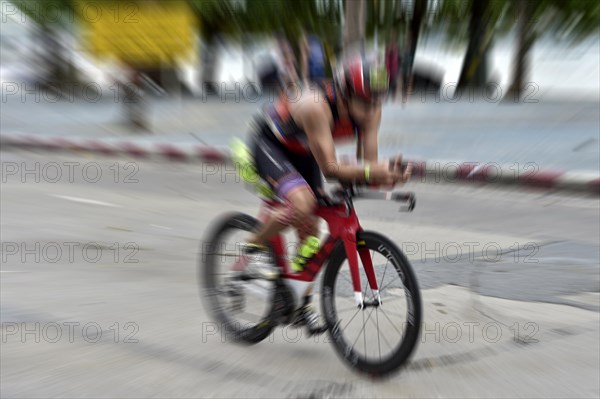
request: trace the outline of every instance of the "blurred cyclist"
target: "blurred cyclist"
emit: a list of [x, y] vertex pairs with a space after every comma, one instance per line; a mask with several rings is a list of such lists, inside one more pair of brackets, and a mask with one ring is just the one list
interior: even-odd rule
[[[385, 65], [380, 66], [362, 56], [357, 56], [342, 62], [335, 72], [333, 81], [324, 81], [309, 88], [290, 90], [287, 95], [282, 95], [275, 103], [267, 104], [261, 115], [256, 118], [252, 133], [250, 148], [258, 173], [270, 186], [272, 190], [285, 205], [281, 210], [273, 214], [257, 233], [251, 236], [243, 249], [249, 260], [246, 272], [261, 278], [271, 279], [276, 277], [278, 272], [272, 261], [264, 262], [270, 257], [266, 245], [269, 239], [289, 226], [296, 228], [301, 242], [316, 238], [319, 232], [317, 219], [313, 214], [317, 206], [318, 198], [323, 195], [323, 177], [344, 181], [364, 182], [376, 185], [392, 186], [398, 182], [404, 182], [410, 177], [411, 167], [400, 172], [400, 159], [390, 168], [389, 162], [378, 162], [378, 130], [381, 119], [382, 101], [386, 96], [389, 82]], [[310, 308], [312, 285], [295, 293], [299, 305], [294, 326], [306, 325], [310, 330], [318, 326], [318, 317]], [[345, 140], [357, 140], [357, 158], [362, 165], [338, 164], [336, 154], [335, 144]]]
[[300, 65], [301, 77], [304, 83], [319, 82], [325, 78], [325, 51], [321, 41], [315, 34], [304, 34], [303, 32], [300, 42]]

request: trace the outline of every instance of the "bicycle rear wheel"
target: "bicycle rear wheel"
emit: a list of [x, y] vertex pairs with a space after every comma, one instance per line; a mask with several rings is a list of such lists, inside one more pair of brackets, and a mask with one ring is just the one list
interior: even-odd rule
[[259, 221], [246, 214], [237, 213], [223, 216], [214, 226], [203, 241], [202, 245], [198, 276], [204, 303], [221, 330], [225, 335], [221, 338], [253, 344], [266, 339], [276, 324], [270, 319], [273, 309], [275, 290], [275, 283], [264, 280], [255, 280], [243, 281], [233, 277], [235, 269], [239, 268], [243, 258], [241, 254], [240, 244], [247, 238], [249, 232], [255, 231], [260, 225]]
[[[421, 321], [421, 299], [417, 281], [408, 260], [392, 241], [377, 233], [371, 232], [360, 232], [357, 237], [358, 249], [370, 253], [381, 298], [381, 305], [359, 309], [356, 304], [349, 266], [343, 245], [338, 245], [329, 259], [323, 282], [322, 293], [322, 308], [328, 327], [328, 331], [338, 354], [356, 370], [375, 376], [383, 376], [395, 371], [407, 361], [417, 345]], [[360, 268], [363, 299], [371, 299], [374, 294], [370, 288], [364, 268]]]

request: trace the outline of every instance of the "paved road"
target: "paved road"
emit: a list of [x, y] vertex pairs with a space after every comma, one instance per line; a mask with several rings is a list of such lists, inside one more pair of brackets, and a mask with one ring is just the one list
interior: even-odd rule
[[[1, 391], [3, 397], [334, 397], [596, 397], [600, 394], [599, 365], [599, 269], [600, 210], [597, 198], [486, 188], [411, 183], [407, 188], [417, 192], [418, 204], [414, 214], [398, 213], [394, 204], [368, 201], [356, 203], [364, 227], [385, 233], [406, 250], [420, 280], [425, 311], [423, 333], [414, 359], [402, 373], [386, 381], [373, 381], [353, 373], [340, 360], [324, 337], [308, 340], [290, 329], [277, 329], [267, 341], [252, 347], [234, 345], [216, 332], [199, 299], [196, 276], [199, 242], [216, 214], [233, 210], [254, 213], [259, 202], [232, 176], [210, 164], [192, 165], [14, 151], [1, 153], [3, 166], [10, 164], [21, 168], [17, 174], [3, 174], [1, 198], [2, 266], [0, 270], [2, 334]], [[21, 176], [23, 168], [33, 172]]]

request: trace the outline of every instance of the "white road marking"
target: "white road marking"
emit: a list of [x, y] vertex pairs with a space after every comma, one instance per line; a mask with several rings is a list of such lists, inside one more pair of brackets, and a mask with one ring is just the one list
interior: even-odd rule
[[113, 204], [101, 201], [99, 201], [88, 199], [78, 197], [74, 197], [62, 195], [54, 194], [50, 194], [50, 196], [63, 199], [70, 201], [90, 204], [95, 205], [105, 206], [112, 207], [122, 207], [119, 205]]
[[0, 270], [0, 273], [14, 273], [27, 272], [25, 271], [18, 271], [4, 270]]
[[171, 230], [172, 230], [172, 228], [164, 226], [154, 224], [150, 224], [150, 226], [151, 226], [164, 229]]

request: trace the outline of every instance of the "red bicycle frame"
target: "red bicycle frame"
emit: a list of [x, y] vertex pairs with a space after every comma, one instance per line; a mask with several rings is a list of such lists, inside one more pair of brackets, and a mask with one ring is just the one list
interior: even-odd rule
[[[363, 230], [353, 207], [345, 204], [331, 206], [319, 205], [315, 213], [316, 216], [325, 220], [329, 227], [329, 234], [319, 250], [307, 263], [301, 273], [292, 272], [286, 257], [285, 240], [283, 236], [279, 234], [270, 240], [275, 256], [277, 265], [282, 271], [282, 278], [310, 282], [314, 280], [326, 259], [331, 255], [337, 242], [342, 240], [350, 268], [356, 304], [360, 307], [364, 306], [361, 287], [358, 261], [359, 257], [363, 265], [369, 285], [377, 300], [380, 300], [378, 287], [371, 257], [369, 251], [362, 242], [357, 242], [357, 234]], [[264, 224], [271, 212], [281, 206], [280, 202], [269, 200], [264, 200], [258, 218]]]

